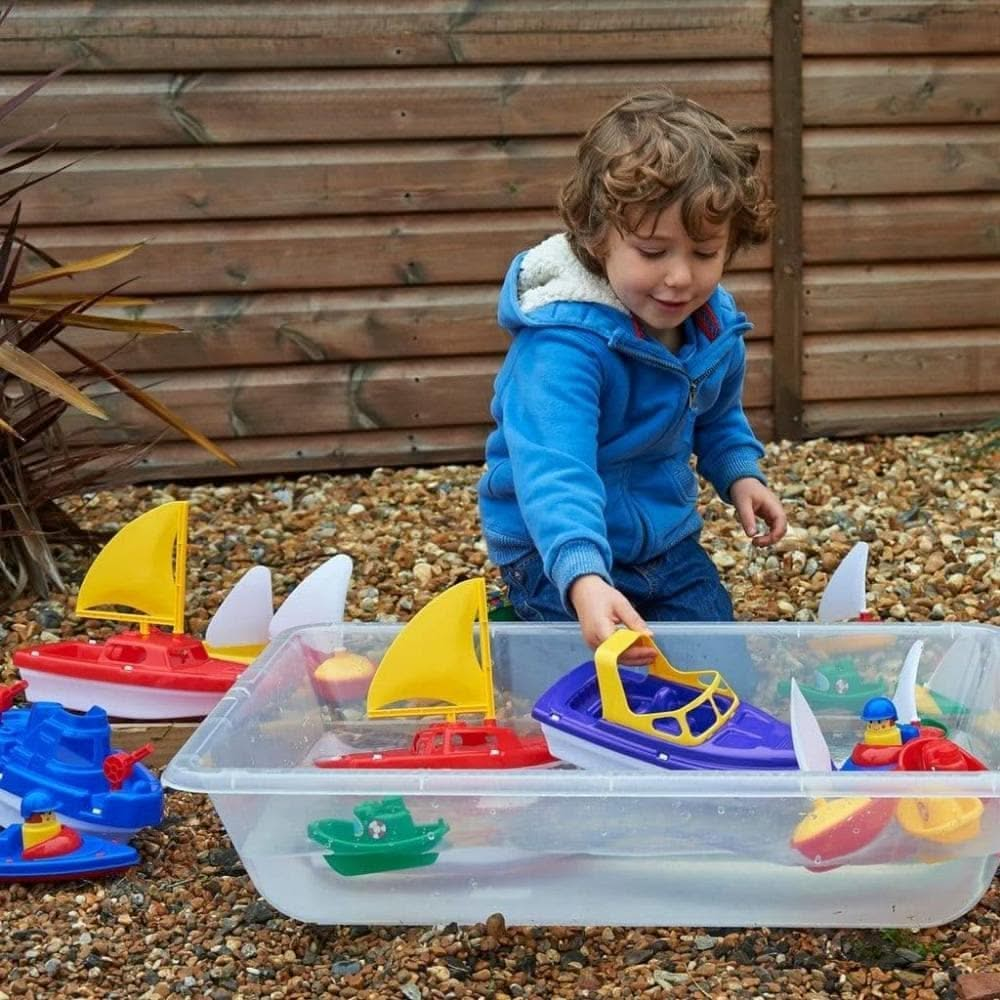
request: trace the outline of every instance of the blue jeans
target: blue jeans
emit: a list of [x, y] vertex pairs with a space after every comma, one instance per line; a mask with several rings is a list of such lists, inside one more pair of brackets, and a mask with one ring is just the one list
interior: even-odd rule
[[[695, 533], [648, 562], [635, 565], [616, 564], [611, 568], [614, 587], [624, 594], [647, 622], [733, 622], [732, 603], [714, 564], [702, 548]], [[717, 669], [739, 694], [746, 695], [753, 686], [755, 669], [744, 641], [740, 636], [698, 636], [682, 642], [675, 639], [659, 642], [661, 650], [678, 669]], [[575, 617], [564, 608], [560, 594], [544, 573], [540, 554], [533, 552], [499, 569], [508, 589], [508, 596], [518, 617], [525, 621], [576, 621]]]

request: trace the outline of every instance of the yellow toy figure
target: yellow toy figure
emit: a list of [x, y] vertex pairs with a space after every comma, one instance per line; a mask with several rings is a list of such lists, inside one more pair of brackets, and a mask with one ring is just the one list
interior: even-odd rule
[[24, 859], [50, 857], [68, 853], [79, 848], [82, 842], [78, 834], [61, 823], [56, 816], [54, 803], [48, 793], [43, 791], [33, 791], [24, 796], [21, 803], [21, 813], [24, 820], [21, 826], [21, 835]]
[[865, 725], [862, 741], [865, 745], [878, 746], [899, 746], [920, 734], [916, 726], [899, 723], [896, 709], [892, 700], [883, 696], [870, 698], [863, 707], [861, 718]]

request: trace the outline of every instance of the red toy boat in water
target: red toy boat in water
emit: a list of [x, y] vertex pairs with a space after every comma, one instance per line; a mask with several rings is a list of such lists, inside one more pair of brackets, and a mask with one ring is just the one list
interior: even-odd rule
[[409, 747], [372, 752], [362, 752], [317, 759], [316, 765], [323, 768], [356, 768], [379, 769], [410, 768], [515, 768], [533, 767], [553, 762], [543, 736], [521, 737], [508, 727], [498, 725], [495, 720], [485, 720], [478, 724], [459, 721], [436, 723], [417, 732]]
[[[969, 797], [903, 798], [850, 797], [827, 800], [817, 799], [808, 815], [795, 827], [790, 845], [811, 861], [810, 868], [822, 872], [846, 863], [886, 863], [915, 853], [921, 844], [956, 844], [979, 836], [984, 808], [981, 799]], [[943, 730], [917, 721], [915, 702], [916, 675], [923, 642], [917, 641], [907, 654], [893, 700], [876, 696], [861, 710], [866, 726], [865, 736], [841, 767], [841, 771], [886, 770], [967, 772], [986, 770], [983, 763], [945, 736]], [[794, 745], [801, 770], [828, 771], [833, 767], [826, 743], [815, 717], [794, 681], [791, 685], [791, 720]]]
[[[372, 678], [366, 705], [369, 719], [444, 715], [446, 720], [418, 730], [409, 746], [325, 757], [314, 760], [318, 767], [351, 769], [440, 768], [476, 768], [491, 769], [547, 766], [555, 762], [542, 735], [523, 736], [496, 721], [489, 641], [485, 581], [478, 579], [457, 584], [428, 604], [401, 631], [385, 653]], [[458, 721], [458, 715], [482, 714], [481, 722]], [[478, 656], [475, 639], [478, 633]]]

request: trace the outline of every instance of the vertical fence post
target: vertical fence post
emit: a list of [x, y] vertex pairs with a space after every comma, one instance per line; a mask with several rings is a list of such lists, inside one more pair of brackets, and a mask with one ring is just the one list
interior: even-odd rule
[[798, 439], [802, 437], [802, 363], [803, 290], [802, 283], [803, 116], [802, 107], [802, 0], [773, 0], [772, 11], [773, 192], [777, 208], [773, 237], [772, 383], [775, 434], [777, 438]]

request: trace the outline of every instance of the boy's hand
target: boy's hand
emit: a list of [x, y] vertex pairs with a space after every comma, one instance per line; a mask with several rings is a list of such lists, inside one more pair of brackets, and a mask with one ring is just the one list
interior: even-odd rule
[[[786, 534], [787, 522], [780, 500], [771, 490], [758, 480], [749, 477], [736, 480], [730, 488], [730, 495], [740, 522], [746, 533], [751, 539], [754, 546], [761, 547], [776, 543]], [[757, 534], [757, 518], [762, 519], [770, 529], [765, 533]]]
[[[594, 650], [614, 632], [618, 625], [646, 635], [650, 634], [645, 622], [625, 596], [599, 576], [590, 573], [575, 580], [569, 589], [569, 599], [577, 614], [584, 640]], [[651, 664], [655, 656], [655, 650], [646, 646], [633, 646], [620, 655], [619, 662], [635, 666]]]

